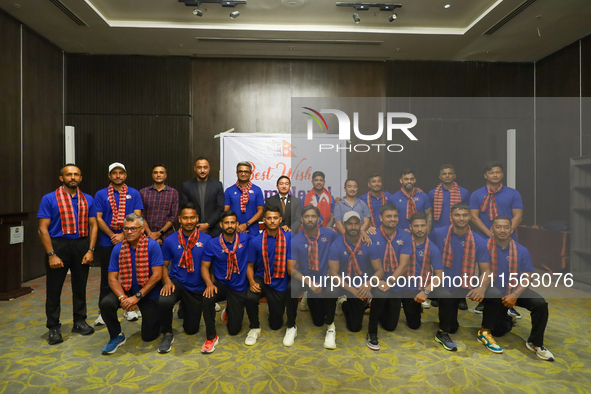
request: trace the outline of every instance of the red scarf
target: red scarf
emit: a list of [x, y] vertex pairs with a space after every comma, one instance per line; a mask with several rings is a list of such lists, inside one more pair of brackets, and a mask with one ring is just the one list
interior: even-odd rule
[[319, 221], [319, 226], [326, 227], [330, 219], [331, 215], [331, 203], [333, 198], [330, 194], [327, 189], [323, 189], [323, 191], [319, 199], [317, 201], [315, 190], [311, 189], [307, 194], [304, 200], [304, 206], [312, 205], [318, 208], [322, 216], [322, 221]]
[[491, 187], [487, 184], [488, 193], [484, 199], [481, 205], [480, 210], [482, 212], [486, 212], [488, 208], [488, 212], [489, 220], [491, 221], [498, 216], [498, 208], [496, 203], [496, 199], [494, 195], [503, 189], [503, 183], [497, 189], [493, 191]]
[[390, 238], [385, 231], [382, 224], [379, 229], [380, 233], [386, 241], [386, 249], [384, 255], [384, 259], [383, 264], [385, 272], [394, 272], [396, 268], [397, 268], [399, 264], [394, 248], [392, 244], [396, 236], [396, 230]]
[[225, 244], [225, 239], [222, 233], [218, 238], [218, 240], [224, 253], [228, 254], [227, 261], [227, 273], [225, 279], [230, 281], [232, 273], [240, 274], [236, 255], [239, 244], [239, 235], [240, 234], [236, 233], [234, 238], [233, 249], [231, 252]]
[[345, 247], [349, 254], [349, 257], [347, 271], [347, 276], [351, 277], [352, 272], [356, 275], [362, 275], [362, 272], [359, 266], [357, 259], [357, 252], [361, 249], [362, 243], [361, 237], [358, 238], [358, 242], [355, 246], [354, 250], [351, 249], [348, 243], [345, 235], [343, 235], [343, 239]]
[[310, 238], [304, 230], [304, 234], [307, 240], [308, 244], [308, 270], [319, 271], [319, 264], [320, 266], [319, 259], [318, 239], [320, 236], [320, 232], [317, 228], [317, 237]]
[[[509, 248], [509, 274], [516, 274], [518, 267], [518, 256], [516, 244], [513, 239], [509, 238], [510, 239]], [[497, 242], [493, 235], [487, 242], [487, 246], [490, 254], [491, 260], [492, 270], [496, 278], [497, 274]], [[506, 295], [510, 294], [516, 286], [510, 286], [511, 281], [508, 281], [508, 285], [506, 291]]]
[[401, 187], [401, 191], [403, 195], [407, 198], [406, 219], [409, 220], [412, 215], [412, 214], [417, 213], [417, 208], [414, 200], [414, 196], [418, 193], [422, 193], [422, 190], [418, 188], [413, 188], [413, 190], [411, 194], [410, 195], [406, 192], [404, 187]]
[[[475, 242], [474, 235], [469, 225], [465, 237], [462, 262], [462, 276], [467, 275], [468, 279], [475, 274], [476, 263], [475, 260], [476, 247]], [[450, 225], [447, 235], [444, 241], [443, 258], [443, 266], [449, 269], [452, 265], [453, 259], [453, 251], [451, 245], [451, 234], [454, 226]], [[463, 283], [461, 287], [469, 288], [469, 283]]]
[[[287, 245], [285, 236], [281, 230], [279, 229], [277, 234], [276, 241], [274, 263], [274, 269], [273, 278], [283, 278], [285, 277], [287, 262]], [[267, 241], [268, 234], [266, 228], [263, 232], [262, 247], [262, 255], [264, 267], [264, 280], [265, 284], [271, 284], [272, 279], [270, 273], [269, 259]]]
[[[137, 282], [142, 288], [149, 278], [149, 266], [148, 237], [142, 234], [136, 246], [135, 261], [135, 268]], [[118, 259], [119, 265], [119, 272], [121, 284], [125, 290], [130, 290], [132, 283], [132, 277], [133, 277], [130, 245], [126, 239], [122, 243]]]
[[[423, 261], [420, 275], [422, 279], [422, 283], [423, 285], [420, 290], [424, 289], [428, 287], [431, 281], [430, 247], [430, 241], [427, 236], [425, 240], [425, 245], [423, 253]], [[416, 244], [413, 236], [412, 243], [412, 252], [409, 265], [408, 276], [415, 276], [416, 272]]]
[[[372, 196], [371, 192], [367, 192], [367, 205], [369, 209], [370, 213], [370, 226], [372, 227], [376, 227], [376, 224], [373, 210], [372, 205]], [[385, 205], [387, 203], [387, 199], [384, 192], [380, 192], [380, 203], [381, 203], [380, 207]]]
[[186, 268], [188, 273], [194, 272], [194, 263], [192, 253], [193, 246], [194, 248], [197, 243], [199, 238], [199, 230], [195, 229], [189, 237], [186, 243], [183, 232], [181, 227], [178, 232], [178, 239], [179, 243], [183, 248], [183, 252], [179, 264], [179, 268]]
[[119, 192], [119, 208], [117, 208], [117, 204], [115, 200], [114, 193], [114, 189], [113, 184], [110, 184], [108, 188], [108, 198], [113, 215], [111, 220], [110, 227], [113, 230], [118, 230], [122, 228], [124, 222], [126, 209], [126, 199], [128, 188], [124, 183]]
[[[72, 200], [68, 192], [66, 192], [62, 184], [55, 192], [59, 210], [61, 223], [62, 232], [64, 235], [76, 233], [77, 227], [75, 221], [75, 215], [72, 203]], [[77, 192], [78, 200], [78, 222], [79, 236], [84, 237], [88, 236], [88, 203], [83, 193], [78, 188]]]
[[246, 211], [246, 205], [248, 204], [249, 200], [249, 192], [253, 184], [249, 180], [249, 183], [244, 187], [243, 188], [237, 180], [236, 185], [238, 188], [242, 193], [240, 199], [240, 207], [241, 213], [245, 213]]
[[[434, 220], [439, 221], [443, 207], [443, 190], [444, 186], [443, 183], [440, 183], [435, 190], [434, 195]], [[452, 207], [456, 204], [461, 203], [461, 193], [458, 184], [455, 182], [453, 182], [452, 187], [450, 191], [450, 212]], [[454, 223], [452, 221], [450, 215], [450, 223]]]

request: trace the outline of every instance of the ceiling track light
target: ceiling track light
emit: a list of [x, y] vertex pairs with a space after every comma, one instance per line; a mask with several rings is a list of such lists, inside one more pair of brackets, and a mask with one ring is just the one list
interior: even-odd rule
[[379, 8], [380, 11], [392, 11], [397, 8], [401, 8], [403, 4], [381, 3], [375, 3], [353, 2], [336, 2], [336, 6], [343, 7], [352, 7], [359, 11], [365, 11], [371, 8]]
[[231, 19], [235, 19], [239, 17], [240, 16], [240, 12], [237, 10], [233, 11], [229, 15]]
[[219, 4], [223, 7], [234, 7], [238, 5], [246, 5], [248, 0], [177, 0], [180, 2], [185, 4], [185, 6], [198, 7], [202, 4]]
[[360, 18], [358, 14], [357, 13], [353, 13], [352, 17], [356, 24], [359, 24], [360, 22]]
[[203, 16], [203, 12], [199, 9], [197, 9], [197, 8], [193, 10], [193, 14], [196, 16], [200, 17]]
[[398, 14], [394, 13], [389, 17], [388, 21], [389, 19], [389, 22], [392, 22], [397, 19], [397, 15]]

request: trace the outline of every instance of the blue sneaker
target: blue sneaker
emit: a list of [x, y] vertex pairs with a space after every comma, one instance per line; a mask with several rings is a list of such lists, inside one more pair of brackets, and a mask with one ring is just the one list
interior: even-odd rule
[[116, 351], [119, 346], [123, 345], [126, 341], [125, 337], [123, 333], [121, 333], [115, 338], [110, 340], [104, 347], [101, 354], [105, 355], [112, 354]]
[[477, 339], [480, 343], [484, 344], [491, 352], [499, 354], [503, 353], [503, 352], [502, 348], [498, 345], [488, 330], [483, 332], [480, 329], [478, 332]]

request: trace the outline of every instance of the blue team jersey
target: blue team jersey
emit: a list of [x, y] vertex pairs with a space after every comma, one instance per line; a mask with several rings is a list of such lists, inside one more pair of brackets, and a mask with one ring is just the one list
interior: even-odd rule
[[[249, 287], [248, 281], [246, 273], [247, 271], [248, 246], [252, 238], [249, 234], [243, 233], [238, 233], [234, 235], [239, 237], [238, 244], [238, 248], [236, 254], [239, 271], [239, 273], [232, 273], [230, 279], [226, 281], [227, 269], [227, 261], [228, 255], [223, 250], [219, 242], [219, 237], [213, 238], [207, 245], [202, 260], [206, 262], [210, 262], [213, 269], [213, 273], [216, 280], [236, 291], [246, 291]], [[233, 251], [234, 243], [226, 241], [223, 235], [220, 235], [229, 251]]]
[[330, 248], [333, 242], [339, 237], [338, 233], [328, 228], [320, 227], [319, 232], [318, 250], [319, 258], [319, 271], [314, 271], [308, 268], [308, 257], [309, 245], [305, 235], [305, 230], [303, 230], [293, 237], [291, 245], [292, 249], [291, 253], [292, 259], [297, 261], [297, 270], [304, 276], [308, 276], [315, 279], [316, 284], [321, 283], [319, 278], [326, 276], [328, 271], [328, 260]]
[[[242, 195], [242, 191], [234, 184], [226, 189], [224, 195], [225, 205], [230, 206], [230, 210], [236, 213], [239, 224], [245, 223], [257, 213], [257, 207], [264, 207], [264, 200], [262, 190], [257, 186], [253, 184], [249, 192], [249, 200], [246, 206], [246, 212], [242, 214], [240, 207], [240, 199]], [[247, 232], [253, 237], [259, 234], [259, 230], [258, 223], [252, 223]]]
[[[380, 212], [381, 204], [381, 200], [371, 195], [372, 209], [373, 212], [369, 212], [374, 218], [375, 223], [377, 228], [381, 227]], [[384, 192], [386, 199], [386, 203], [392, 203], [393, 195], [388, 192]], [[369, 206], [367, 203], [368, 193], [364, 193], [363, 195], [359, 196], [359, 199], [364, 202], [368, 207], [369, 211]]]
[[[76, 239], [80, 238], [78, 224], [78, 194], [71, 196], [72, 205], [75, 217], [76, 229], [76, 233], [64, 235], [62, 231], [62, 224], [59, 211], [59, 207], [55, 191], [47, 194], [42, 199], [38, 212], [38, 218], [46, 219], [50, 219], [50, 224], [48, 228], [48, 231], [51, 238]], [[88, 205], [88, 218], [96, 217], [96, 207], [94, 203], [94, 200], [89, 194], [83, 193]]]
[[[163, 261], [169, 261], [168, 269], [170, 278], [174, 278], [180, 282], [188, 290], [195, 292], [200, 292], [205, 290], [206, 286], [201, 274], [201, 262], [206, 246], [211, 239], [210, 235], [200, 231], [197, 244], [191, 250], [194, 268], [194, 272], [189, 273], [186, 268], [180, 268], [179, 264], [184, 250], [178, 239], [178, 232], [174, 232], [171, 236], [167, 237], [162, 246]], [[183, 234], [186, 244], [189, 238]]]
[[[434, 242], [430, 242], [429, 247], [430, 260], [430, 264], [432, 269], [432, 275], [435, 275], [434, 271], [444, 269], [442, 262], [442, 258], [441, 253], [439, 249]], [[415, 270], [414, 276], [420, 277], [424, 258], [425, 241], [421, 245], [416, 245], [415, 252], [416, 265]], [[407, 289], [412, 290], [418, 290], [417, 286], [411, 286], [410, 284], [415, 284], [411, 282], [407, 287]]]
[[[512, 219], [513, 217], [512, 209], [523, 209], [522, 197], [518, 191], [504, 185], [502, 189], [499, 192], [495, 193], [495, 198], [498, 210], [498, 214], [506, 216]], [[487, 187], [485, 186], [473, 192], [470, 198], [469, 209], [476, 209], [480, 210], [480, 208], [484, 199], [488, 193]], [[488, 208], [485, 212], [479, 212], [479, 218], [488, 229], [491, 229], [492, 224], [489, 218]], [[516, 233], [514, 232], [511, 237], [516, 241]], [[485, 236], [479, 229], [475, 229], [479, 234]]]
[[[500, 290], [503, 296], [504, 296], [509, 283], [510, 276], [509, 267], [509, 245], [504, 250], [497, 243], [497, 269], [496, 276], [492, 286]], [[518, 264], [517, 268], [518, 274], [517, 280], [519, 280], [520, 275], [524, 273], [532, 273], [534, 270], [530, 254], [527, 248], [516, 242], [518, 260]], [[510, 283], [514, 284], [513, 279]]]
[[[447, 227], [451, 224], [450, 219], [450, 191], [443, 187], [442, 186], [443, 196], [443, 201], [441, 213], [439, 220], [435, 220], [434, 215], [432, 221], [434, 229], [441, 227]], [[466, 188], [459, 186], [461, 198], [461, 203], [469, 205], [470, 198], [470, 194]], [[435, 211], [434, 202], [435, 188], [429, 192], [428, 196], [430, 203]]]
[[[404, 194], [400, 190], [393, 194], [392, 197], [391, 203], [395, 205], [398, 209], [399, 217], [399, 222], [398, 226], [404, 229], [410, 229], [410, 223], [406, 216], [407, 204], [408, 200]], [[422, 192], [420, 193], [416, 193], [414, 197], [416, 208], [417, 206], [417, 212], [424, 213], [427, 209], [431, 208], [431, 204], [428, 195]]]
[[[112, 212], [108, 197], [108, 188], [105, 188], [98, 191], [95, 196], [96, 212], [102, 213], [102, 218], [108, 227], [115, 233], [121, 233], [123, 229], [113, 230], [110, 225], [113, 217], [113, 212]], [[134, 210], [142, 210], [144, 207], [139, 193], [135, 188], [128, 187], [126, 198], [126, 204], [125, 215], [128, 215], [134, 212]], [[99, 231], [99, 246], [113, 246], [110, 237], [101, 231]], [[114, 190], [114, 196], [117, 208], [119, 208], [119, 199], [120, 193], [116, 190]]]
[[[352, 272], [351, 280], [357, 277], [362, 277], [365, 272], [369, 277], [374, 271], [370, 260], [377, 260], [381, 258], [378, 248], [362, 244], [360, 249], [357, 253], [357, 261], [362, 273], [362, 275], [356, 275]], [[349, 259], [349, 253], [346, 249], [343, 236], [339, 236], [332, 244], [329, 253], [329, 261], [339, 261], [339, 275], [343, 274], [347, 276], [347, 271]], [[352, 251], [355, 249], [355, 245], [351, 244], [347, 239], [347, 243]]]
[[[156, 241], [149, 239], [148, 244], [149, 276], [152, 276], [152, 267], [163, 266], [164, 262], [160, 246]], [[132, 274], [132, 285], [130, 291], [135, 294], [143, 288], [137, 283], [135, 260], [136, 249], [130, 247]], [[122, 243], [118, 243], [113, 249], [109, 263], [108, 272], [119, 272], [119, 255]], [[145, 298], [150, 299], [155, 299], [159, 298], [162, 287], [162, 283], [160, 280], [150, 291], [149, 293], [144, 295]]]
[[[276, 237], [268, 235], [267, 240], [267, 247], [269, 262], [269, 270], [271, 277], [271, 288], [278, 291], [286, 291], [288, 286], [289, 278], [286, 266], [286, 272], [283, 278], [273, 278], [275, 257]], [[254, 269], [255, 275], [264, 278], [264, 266], [262, 254], [262, 250], [263, 232], [250, 241], [248, 260], [249, 263], [254, 263]], [[291, 260], [291, 233], [280, 230], [285, 235], [286, 243], [286, 250], [287, 260]]]
[[[399, 227], [398, 226], [395, 237], [392, 243], [396, 256], [400, 263], [400, 255], [407, 255], [410, 257], [412, 253], [412, 239], [410, 234]], [[385, 252], [386, 252], [387, 240], [383, 237], [378, 229], [376, 235], [369, 236], [372, 240], [372, 247], [376, 248], [379, 252], [379, 256], [383, 265]], [[387, 280], [394, 272], [384, 272], [384, 276], [383, 280]]]

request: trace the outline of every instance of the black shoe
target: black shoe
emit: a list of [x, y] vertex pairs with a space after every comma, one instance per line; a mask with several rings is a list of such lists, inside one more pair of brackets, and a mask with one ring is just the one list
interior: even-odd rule
[[158, 352], [161, 353], [167, 353], [171, 351], [172, 345], [174, 342], [174, 335], [171, 333], [164, 333], [162, 341], [158, 348]]
[[482, 314], [484, 309], [484, 306], [483, 302], [480, 302], [474, 309], [474, 313], [478, 314]]
[[94, 328], [90, 326], [85, 322], [87, 321], [82, 321], [82, 322], [75, 324], [72, 329], [72, 332], [79, 333], [82, 335], [89, 335], [93, 333], [94, 333]]
[[367, 344], [368, 348], [375, 351], [380, 350], [380, 347], [379, 343], [377, 333], [368, 333], [367, 336]]
[[431, 306], [434, 307], [439, 307], [439, 302], [436, 300], [431, 300]]
[[438, 330], [435, 337], [435, 341], [441, 344], [446, 350], [451, 351], [457, 351], [457, 345], [452, 341], [447, 332], [441, 331]]
[[57, 327], [49, 330], [49, 334], [48, 341], [49, 345], [53, 345], [64, 342], [63, 341], [63, 337], [62, 339], [61, 331], [59, 327]]
[[465, 299], [462, 299], [459, 304], [458, 307], [459, 310], [467, 310], [468, 308], [467, 304]]

